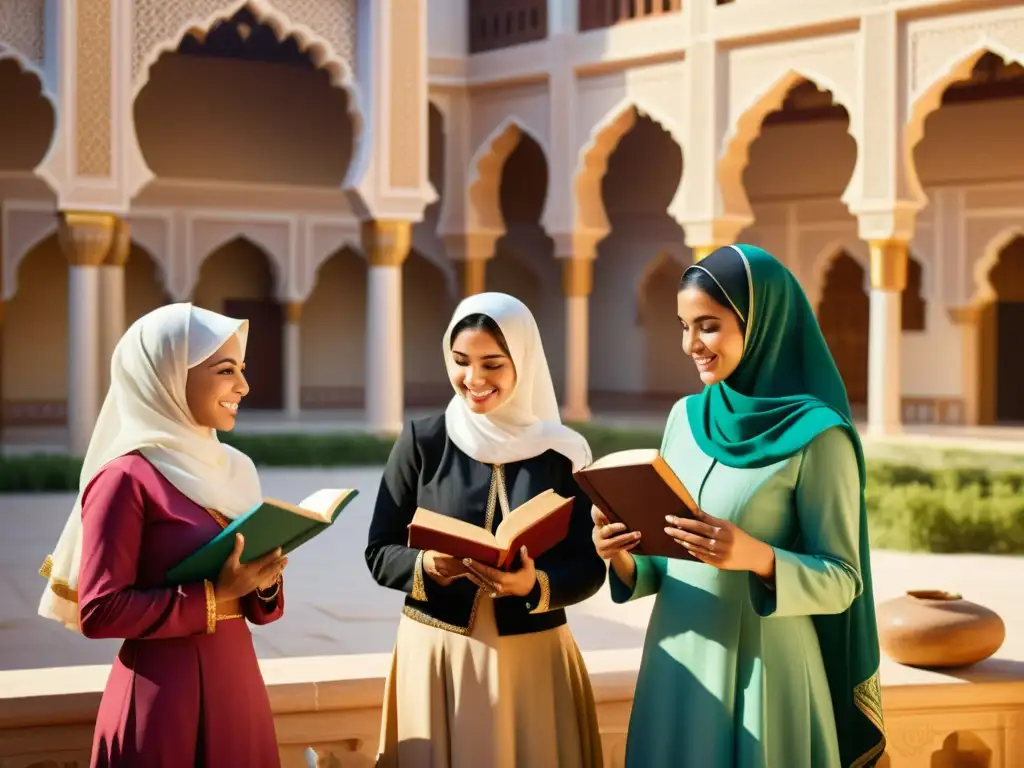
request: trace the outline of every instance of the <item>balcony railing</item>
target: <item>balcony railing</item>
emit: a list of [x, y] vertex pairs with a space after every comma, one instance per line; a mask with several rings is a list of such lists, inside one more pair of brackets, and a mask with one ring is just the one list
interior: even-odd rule
[[682, 0], [579, 0], [579, 30], [583, 31], [604, 28], [631, 20], [656, 16], [680, 11], [682, 7]]
[[547, 0], [471, 0], [469, 16], [470, 29], [469, 34], [470, 53], [489, 51], [547, 38]]

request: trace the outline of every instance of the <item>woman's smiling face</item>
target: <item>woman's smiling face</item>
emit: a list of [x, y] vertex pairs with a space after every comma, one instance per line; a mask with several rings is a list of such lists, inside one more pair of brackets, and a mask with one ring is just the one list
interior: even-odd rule
[[492, 412], [508, 399], [514, 389], [516, 381], [516, 371], [511, 357], [489, 330], [481, 328], [468, 328], [458, 333], [452, 343], [451, 353], [456, 368], [450, 379], [456, 391], [464, 399], [471, 410], [479, 414], [486, 414]]

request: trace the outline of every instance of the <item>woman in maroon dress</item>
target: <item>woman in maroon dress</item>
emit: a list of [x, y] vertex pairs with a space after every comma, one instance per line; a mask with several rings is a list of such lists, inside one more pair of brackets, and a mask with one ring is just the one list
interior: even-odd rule
[[280, 764], [273, 719], [247, 622], [265, 624], [280, 618], [285, 608], [281, 574], [287, 559], [276, 552], [246, 565], [240, 565], [241, 539], [216, 580], [165, 586], [166, 570], [218, 534], [228, 521], [262, 502], [256, 469], [248, 457], [217, 440], [216, 431], [233, 429], [238, 404], [249, 390], [242, 370], [248, 323], [185, 304], [170, 304], [147, 314], [131, 326], [116, 347], [112, 361], [111, 384], [85, 457], [78, 500], [54, 551], [40, 570], [49, 582], [38, 611], [89, 638], [125, 638], [100, 703], [90, 766], [144, 768], [228, 767], [278, 768]]

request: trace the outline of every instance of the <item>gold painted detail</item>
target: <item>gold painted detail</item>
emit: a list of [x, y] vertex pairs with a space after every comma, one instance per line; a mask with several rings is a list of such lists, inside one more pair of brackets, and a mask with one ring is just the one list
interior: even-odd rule
[[284, 304], [285, 323], [297, 325], [300, 324], [303, 306], [302, 302], [294, 301], [289, 301]]
[[462, 289], [463, 297], [467, 297], [473, 295], [484, 292], [486, 284], [486, 270], [487, 260], [480, 258], [472, 258], [458, 262], [460, 274], [462, 282]]
[[854, 761], [851, 768], [860, 768], [870, 763], [884, 752], [886, 744], [880, 681], [877, 669], [869, 678], [857, 685], [854, 689], [854, 701], [859, 710], [867, 717], [878, 730], [880, 739], [874, 746]]
[[425, 552], [421, 550], [417, 555], [414, 567], [413, 580], [413, 585], [410, 597], [414, 600], [421, 602], [427, 601], [428, 597], [425, 586], [423, 567], [423, 563]]
[[98, 266], [104, 262], [110, 252], [115, 239], [115, 234], [118, 224], [118, 217], [112, 214], [91, 212], [62, 211], [58, 228], [58, 236], [61, 247], [71, 266]]
[[965, 305], [967, 306], [952, 307], [948, 309], [948, 313], [951, 320], [954, 324], [964, 326], [970, 326], [979, 325], [982, 319], [983, 309], [981, 306], [973, 305]]
[[550, 610], [550, 599], [551, 595], [550, 588], [550, 581], [546, 572], [538, 569], [536, 573], [537, 580], [540, 586], [541, 595], [537, 607], [530, 611], [530, 613], [543, 613]]
[[361, 233], [362, 246], [369, 266], [401, 266], [407, 257], [411, 247], [411, 222], [401, 220], [368, 220], [362, 222]]
[[106, 178], [111, 177], [113, 96], [112, 85], [112, 13], [111, 0], [79, 0], [71, 6], [78, 12], [75, 22], [76, 39], [74, 92], [76, 96], [74, 123], [76, 134], [74, 138], [76, 169], [78, 176]]
[[703, 246], [695, 246], [691, 249], [694, 263], [697, 263], [705, 258], [713, 252], [718, 249], [719, 246], [715, 245], [707, 245]]
[[43, 562], [38, 570], [39, 575], [49, 580], [49, 588], [59, 598], [77, 605], [78, 601], [78, 593], [76, 589], [72, 588], [66, 580], [52, 578], [53, 560], [51, 555], [47, 555]]
[[565, 297], [574, 297], [589, 296], [593, 288], [593, 259], [587, 258], [574, 257], [563, 259], [562, 272], [563, 293]]
[[217, 620], [216, 601], [214, 586], [211, 582], [204, 580], [203, 585], [204, 585], [206, 604], [206, 634], [211, 635], [215, 633]]
[[896, 240], [873, 240], [869, 242], [870, 252], [870, 270], [871, 288], [889, 291], [902, 291], [906, 288], [908, 276], [908, 243]]
[[116, 226], [111, 247], [106, 256], [103, 262], [103, 266], [119, 267], [123, 267], [126, 263], [130, 255], [131, 247], [131, 224], [123, 219], [117, 219]]

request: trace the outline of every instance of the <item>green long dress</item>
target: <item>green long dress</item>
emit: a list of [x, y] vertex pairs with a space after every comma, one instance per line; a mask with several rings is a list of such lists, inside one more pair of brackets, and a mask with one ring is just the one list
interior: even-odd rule
[[[626, 763], [631, 768], [690, 766], [697, 768], [837, 768], [841, 765], [830, 691], [812, 615], [845, 611], [861, 588], [858, 564], [859, 478], [854, 448], [846, 433], [836, 427], [819, 434], [801, 454], [760, 469], [736, 469], [714, 462], [695, 445], [682, 401], [671, 411], [661, 450], [669, 465], [689, 489], [701, 489], [699, 505], [709, 514], [732, 521], [742, 529], [776, 548], [776, 575], [774, 592], [748, 572], [724, 571], [703, 563], [637, 556], [635, 588], [630, 590], [611, 573], [612, 597], [617, 603], [656, 594], [631, 716]], [[819, 555], [796, 554], [789, 548], [802, 536], [802, 549]]]
[[699, 270], [716, 285], [745, 328], [742, 359], [729, 377], [678, 403], [670, 415], [661, 447], [666, 459], [708, 513], [726, 519], [775, 548], [776, 572], [771, 588], [750, 573], [725, 571], [703, 563], [639, 557], [633, 591], [611, 576], [613, 597], [618, 601], [658, 594], [648, 631], [628, 736], [626, 762], [630, 768], [692, 767], [706, 768], [870, 768], [883, 756], [885, 744], [865, 496], [865, 460], [843, 382], [799, 281], [781, 262], [757, 246], [735, 245], [719, 248], [686, 271]]

